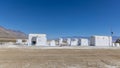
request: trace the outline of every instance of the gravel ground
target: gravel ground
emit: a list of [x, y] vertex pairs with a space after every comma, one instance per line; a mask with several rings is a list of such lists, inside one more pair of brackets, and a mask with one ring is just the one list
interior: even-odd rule
[[76, 47], [76, 49], [68, 48], [63, 49], [61, 48], [55, 49], [57, 48], [47, 48], [49, 49], [45, 48], [46, 49], [42, 48], [29, 47], [23, 48], [5, 48], [1, 47], [0, 50], [0, 68], [120, 68], [120, 49], [115, 48], [111, 49], [107, 48], [104, 49], [100, 48], [99, 49], [95, 48], [91, 49], [87, 48], [81, 48], [77, 49]]

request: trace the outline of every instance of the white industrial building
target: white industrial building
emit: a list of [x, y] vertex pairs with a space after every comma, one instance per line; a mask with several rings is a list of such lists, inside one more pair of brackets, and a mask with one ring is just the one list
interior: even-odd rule
[[35, 46], [48, 46], [47, 43], [47, 41], [46, 34], [29, 34], [28, 45], [30, 46], [34, 45]]
[[[115, 44], [113, 45], [112, 41], [112, 37], [110, 36], [100, 36], [94, 35], [96, 36], [91, 36], [90, 40], [82, 38], [79, 39], [75, 38], [74, 39], [68, 38], [64, 40], [63, 38], [59, 38], [59, 40], [57, 41], [53, 40], [49, 41], [48, 45], [47, 43], [47, 39], [46, 34], [29, 34], [29, 36], [28, 41], [27, 41], [29, 46], [57, 46], [55, 45], [64, 46], [80, 46], [78, 45], [83, 46], [101, 46], [105, 47], [114, 46], [120, 46], [120, 44]], [[22, 42], [19, 38], [16, 43], [22, 43]]]
[[88, 39], [81, 38], [79, 41], [79, 45], [82, 46], [89, 46], [89, 42]]
[[112, 46], [112, 37], [110, 36], [91, 36], [90, 41], [90, 45], [93, 46]]
[[71, 41], [71, 46], [78, 46], [78, 39], [76, 38], [72, 40]]

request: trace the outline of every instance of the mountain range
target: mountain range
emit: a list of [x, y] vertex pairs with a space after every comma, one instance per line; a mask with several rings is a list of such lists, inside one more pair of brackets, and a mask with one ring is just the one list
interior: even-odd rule
[[27, 37], [28, 36], [24, 33], [20, 31], [8, 29], [2, 26], [0, 26], [0, 38], [11, 39], [26, 39]]
[[[20, 31], [8, 29], [4, 27], [0, 26], [0, 40], [1, 38], [4, 39], [27, 39], [27, 34], [24, 33]], [[83, 38], [90, 39], [89, 35], [88, 37], [86, 36], [69, 36], [67, 37], [61, 37], [64, 38]], [[120, 38], [120, 36], [113, 36], [112, 39], [113, 37], [113, 42], [117, 40], [116, 39]]]

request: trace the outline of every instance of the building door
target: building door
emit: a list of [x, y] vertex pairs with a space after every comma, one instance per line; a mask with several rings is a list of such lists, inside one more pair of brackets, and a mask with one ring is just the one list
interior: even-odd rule
[[37, 41], [37, 37], [32, 37], [32, 45], [36, 45]]

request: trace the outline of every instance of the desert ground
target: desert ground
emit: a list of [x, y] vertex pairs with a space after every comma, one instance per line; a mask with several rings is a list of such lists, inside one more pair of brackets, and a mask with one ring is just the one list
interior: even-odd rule
[[47, 49], [34, 48], [30, 47], [32, 48], [0, 48], [0, 68], [120, 68], [120, 51], [119, 47], [118, 49], [108, 49], [110, 48], [106, 49], [99, 49], [93, 48], [95, 49], [88, 49], [90, 48], [86, 49], [83, 48], [79, 49], [69, 48], [63, 49], [65, 48], [57, 49], [53, 48]]

